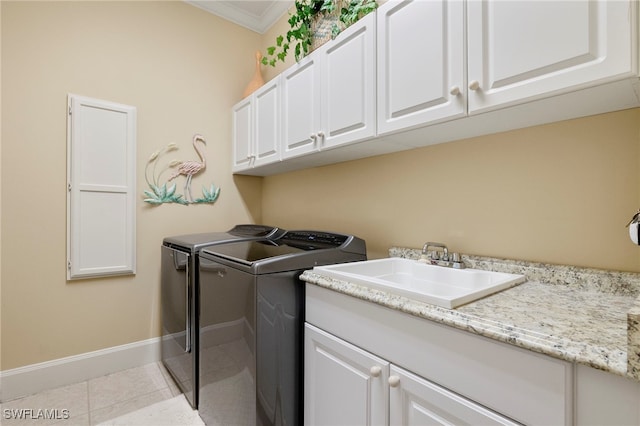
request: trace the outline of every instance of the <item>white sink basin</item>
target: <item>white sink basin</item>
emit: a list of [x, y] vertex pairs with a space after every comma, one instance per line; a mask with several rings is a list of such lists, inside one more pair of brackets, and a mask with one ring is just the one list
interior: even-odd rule
[[413, 260], [398, 258], [383, 259], [316, 267], [313, 272], [330, 277], [358, 284], [432, 304], [451, 309], [519, 284], [527, 280], [524, 275], [503, 273], [472, 269], [455, 269], [432, 265]]

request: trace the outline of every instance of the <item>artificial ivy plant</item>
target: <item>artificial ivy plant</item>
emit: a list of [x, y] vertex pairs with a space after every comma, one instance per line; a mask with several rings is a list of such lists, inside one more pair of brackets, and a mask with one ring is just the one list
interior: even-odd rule
[[[291, 44], [294, 43], [295, 60], [299, 61], [309, 53], [313, 40], [313, 34], [312, 24], [314, 20], [331, 15], [339, 8], [340, 12], [337, 20], [346, 28], [377, 8], [377, 0], [295, 0], [295, 11], [291, 12], [288, 22], [290, 27], [285, 36], [281, 35], [277, 37], [275, 45], [267, 48], [267, 52], [262, 59], [262, 64], [274, 66], [278, 60], [284, 62]], [[335, 21], [332, 25], [332, 38], [336, 37], [341, 31], [341, 26]]]

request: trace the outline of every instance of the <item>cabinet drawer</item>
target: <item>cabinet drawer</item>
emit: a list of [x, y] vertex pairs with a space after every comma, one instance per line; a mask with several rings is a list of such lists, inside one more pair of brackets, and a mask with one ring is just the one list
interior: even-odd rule
[[322, 329], [467, 398], [517, 421], [528, 424], [553, 425], [572, 424], [572, 391], [573, 371], [572, 364], [429, 321], [313, 285], [307, 283], [306, 320]]

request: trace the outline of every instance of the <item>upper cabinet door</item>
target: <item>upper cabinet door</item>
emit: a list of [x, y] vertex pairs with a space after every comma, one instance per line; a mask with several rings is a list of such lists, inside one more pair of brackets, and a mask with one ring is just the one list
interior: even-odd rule
[[464, 37], [464, 2], [460, 0], [449, 1], [445, 0], [424, 1], [420, 0], [392, 0], [379, 7], [377, 14], [377, 49], [378, 93], [378, 133], [382, 134], [463, 116], [466, 112]]
[[253, 133], [252, 106], [251, 97], [248, 97], [237, 104], [232, 108], [233, 126], [233, 164], [232, 171], [235, 172], [245, 170], [252, 166]]
[[637, 65], [632, 63], [632, 25], [635, 20], [635, 6], [628, 1], [591, 1], [583, 0], [561, 1], [513, 1], [471, 0], [467, 2], [468, 46], [469, 114], [480, 112], [555, 94], [578, 89], [606, 80], [613, 80], [637, 74]]
[[282, 89], [282, 159], [294, 157], [312, 152], [318, 148], [317, 141], [320, 130], [320, 110], [321, 106], [320, 93], [320, 68], [318, 55], [310, 55], [282, 73]]
[[253, 94], [254, 118], [255, 122], [254, 139], [254, 152], [255, 158], [253, 166], [257, 166], [274, 162], [279, 160], [280, 128], [280, 93], [278, 83], [281, 80], [277, 77], [269, 82], [259, 89]]
[[375, 56], [375, 26], [376, 22], [375, 13], [371, 13], [341, 33], [333, 42], [325, 44], [319, 53], [321, 57], [322, 71], [322, 130], [321, 147], [326, 148], [365, 139], [375, 136]]

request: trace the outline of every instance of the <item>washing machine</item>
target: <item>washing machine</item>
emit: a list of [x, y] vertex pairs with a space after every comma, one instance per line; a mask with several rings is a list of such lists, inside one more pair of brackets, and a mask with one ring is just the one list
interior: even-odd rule
[[239, 241], [255, 240], [259, 239], [268, 240], [280, 238], [286, 231], [275, 227], [260, 225], [240, 224], [225, 232], [217, 232], [183, 235], [164, 238], [161, 250], [161, 304], [162, 326], [161, 355], [163, 364], [173, 377], [191, 405], [196, 409], [198, 404], [197, 386], [198, 374], [198, 336], [197, 309], [199, 305], [197, 301], [199, 280], [198, 267], [200, 250], [204, 247]]
[[200, 296], [199, 415], [207, 425], [303, 425], [304, 284], [299, 278], [302, 272], [315, 266], [366, 260], [365, 241], [355, 236], [327, 232], [302, 230], [288, 232], [280, 239], [235, 242], [203, 249], [200, 256]]

